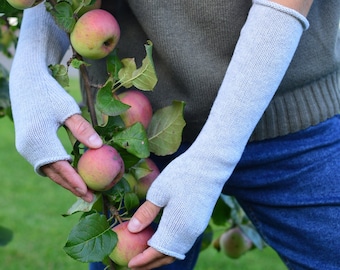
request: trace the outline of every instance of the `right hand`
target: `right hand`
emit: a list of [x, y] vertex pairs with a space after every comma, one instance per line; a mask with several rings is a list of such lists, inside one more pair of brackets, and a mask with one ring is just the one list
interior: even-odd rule
[[[43, 173], [56, 183], [60, 185], [85, 201], [90, 202], [93, 200], [93, 192], [89, 190], [84, 182], [80, 176], [68, 161], [61, 160], [63, 161], [58, 161], [42, 166], [41, 169]], [[65, 126], [69, 129], [73, 136], [87, 147], [90, 148], [98, 148], [102, 146], [102, 140], [88, 121], [84, 119], [81, 115], [75, 114], [67, 119], [65, 122]]]

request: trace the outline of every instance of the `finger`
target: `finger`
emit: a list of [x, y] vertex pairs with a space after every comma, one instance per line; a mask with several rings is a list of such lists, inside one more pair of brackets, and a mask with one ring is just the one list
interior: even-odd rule
[[75, 195], [79, 197], [88, 202], [91, 202], [93, 199], [93, 193], [87, 189], [86, 185], [82, 179], [71, 165], [66, 161], [58, 161], [53, 163], [46, 165], [40, 168], [50, 179], [61, 186], [70, 191]]
[[130, 220], [128, 226], [128, 230], [133, 233], [139, 232], [148, 226], [155, 219], [161, 208], [155, 205], [149, 201], [146, 201], [139, 207], [133, 216]]
[[168, 256], [163, 254], [151, 247], [147, 248], [144, 252], [139, 254], [130, 260], [128, 267], [133, 270], [146, 269], [152, 269], [165, 265], [169, 264], [175, 261], [175, 258]]
[[74, 137], [86, 146], [90, 148], [97, 148], [101, 147], [103, 143], [100, 137], [96, 132], [90, 123], [80, 115], [76, 114], [66, 119], [65, 124], [69, 130], [70, 130]]

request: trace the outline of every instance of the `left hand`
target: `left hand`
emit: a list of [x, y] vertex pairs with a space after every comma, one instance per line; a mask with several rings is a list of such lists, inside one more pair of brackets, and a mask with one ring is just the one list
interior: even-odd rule
[[[175, 261], [175, 258], [165, 255], [153, 248], [149, 247], [143, 252], [139, 254], [130, 260], [128, 267], [133, 270], [148, 269], [153, 269], [164, 265], [169, 264]], [[128, 228], [130, 232], [135, 233], [139, 232], [152, 223], [156, 217], [159, 212], [161, 208], [153, 204], [149, 201], [147, 201], [141, 205], [129, 222]]]

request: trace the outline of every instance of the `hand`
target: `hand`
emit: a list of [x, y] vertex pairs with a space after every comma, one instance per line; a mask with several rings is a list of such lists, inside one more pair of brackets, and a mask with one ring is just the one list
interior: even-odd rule
[[[175, 259], [175, 258], [165, 255], [153, 248], [151, 246], [143, 252], [139, 254], [130, 260], [128, 267], [134, 270], [143, 269], [152, 269], [164, 265], [172, 263]], [[135, 233], [139, 232], [153, 222], [159, 212], [161, 208], [155, 205], [148, 201], [141, 205], [129, 222], [128, 228], [130, 232]]]
[[[44, 166], [41, 169], [51, 180], [72, 192], [75, 195], [83, 199], [88, 202], [91, 202], [93, 199], [93, 193], [89, 190], [88, 190], [86, 185], [74, 168], [70, 165], [68, 161], [56, 161], [58, 162], [51, 163]], [[102, 146], [102, 141], [89, 122], [84, 119], [81, 115], [76, 114], [66, 119], [65, 124], [77, 140], [78, 140], [82, 143], [89, 148], [98, 148]]]

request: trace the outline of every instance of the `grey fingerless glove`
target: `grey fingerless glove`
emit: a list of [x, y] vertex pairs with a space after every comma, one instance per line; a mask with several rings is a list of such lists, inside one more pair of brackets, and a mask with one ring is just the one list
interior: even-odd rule
[[60, 160], [70, 160], [70, 156], [66, 152], [57, 135], [57, 131], [67, 118], [81, 112], [76, 102], [54, 79], [51, 75], [48, 68], [49, 64], [56, 64], [60, 62], [69, 45], [69, 40], [66, 34], [55, 24], [53, 19], [45, 9], [44, 4], [41, 4], [35, 7], [25, 10], [17, 47], [10, 74], [10, 97], [15, 126], [16, 142], [16, 146], [19, 153], [33, 165], [36, 172], [42, 174], [40, 167], [46, 164]]
[[158, 229], [149, 242], [150, 246], [165, 254], [182, 259], [208, 224], [213, 208], [225, 183], [232, 173], [240, 158], [252, 132], [276, 91], [285, 73], [294, 54], [304, 29], [308, 28], [308, 22], [304, 16], [297, 12], [270, 1], [258, 0], [254, 2], [235, 49], [234, 54], [207, 121], [198, 137], [188, 150], [169, 164], [155, 181], [147, 194], [147, 200], [164, 209]]

